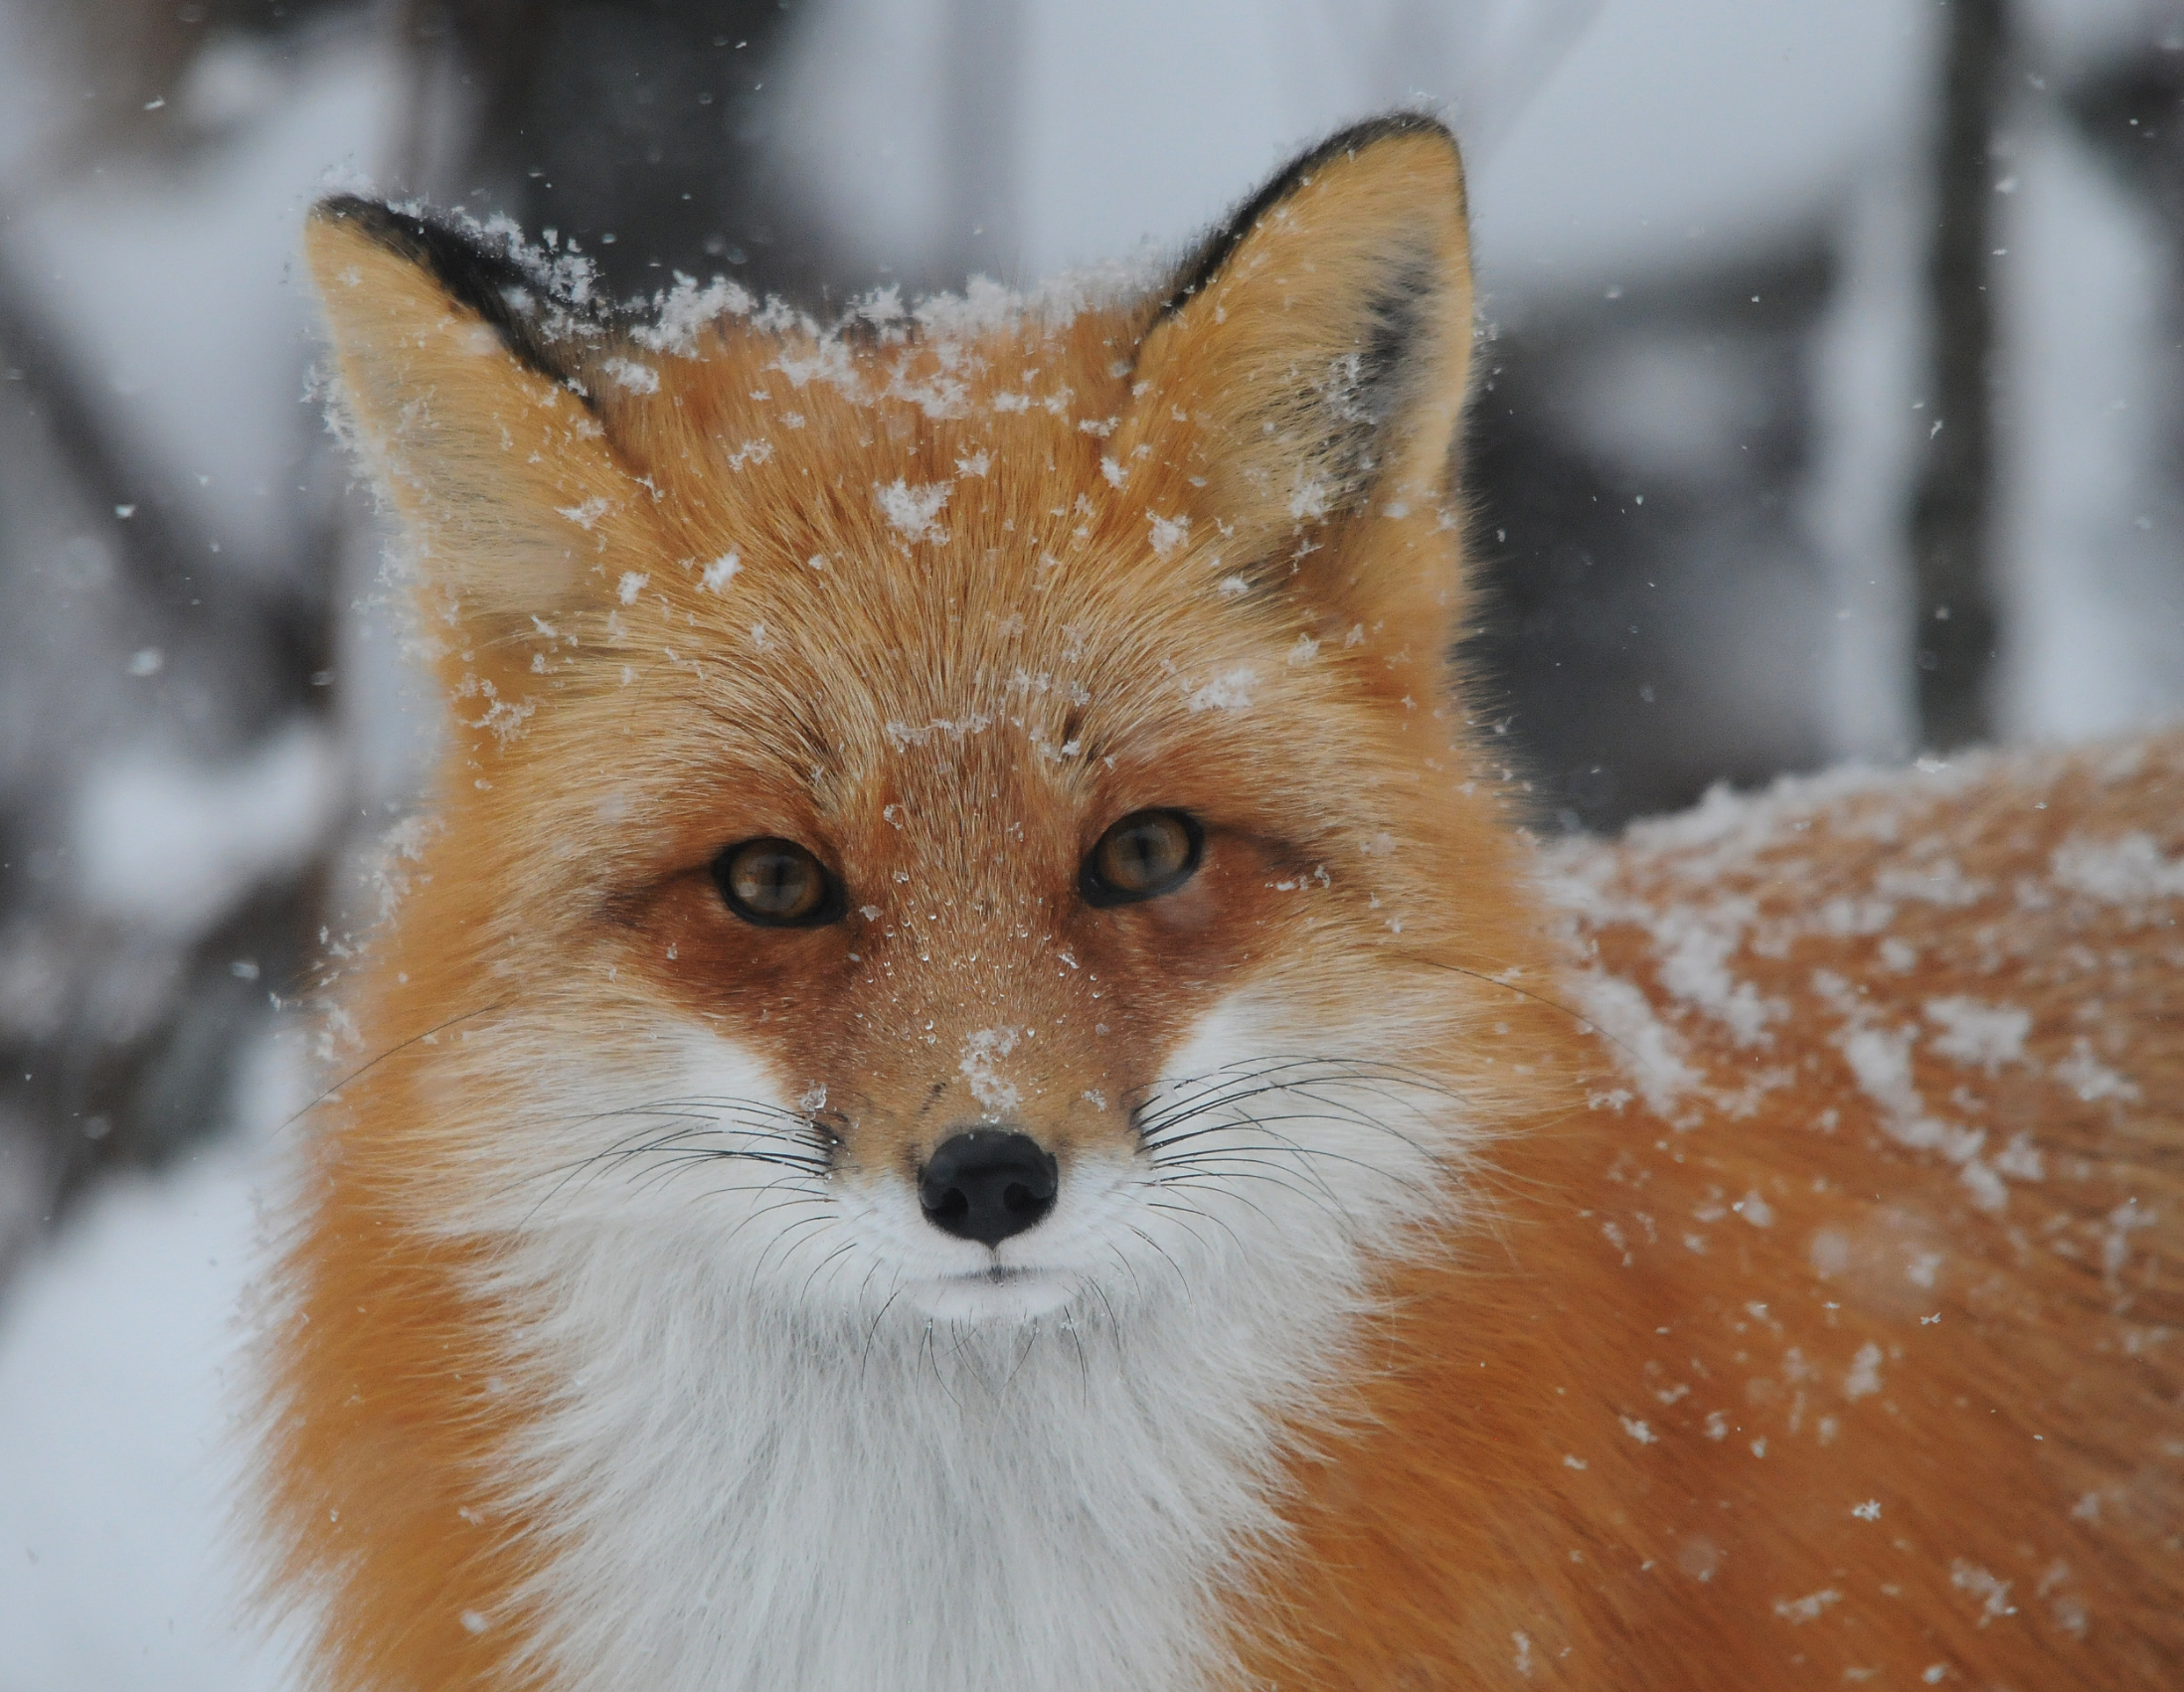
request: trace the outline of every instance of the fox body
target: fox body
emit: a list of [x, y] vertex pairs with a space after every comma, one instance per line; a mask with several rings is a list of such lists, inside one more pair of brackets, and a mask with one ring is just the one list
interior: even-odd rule
[[644, 324], [586, 314], [548, 267], [381, 206], [330, 201], [308, 232], [356, 435], [414, 537], [420, 632], [455, 703], [428, 829], [412, 832], [399, 910], [344, 988], [360, 1064], [322, 1105], [269, 1367], [267, 1492], [279, 1594], [311, 1617], [316, 1681], [330, 1688], [1081, 1688], [2165, 1684], [2184, 1649], [2183, 1170], [2184, 740], [1812, 782], [1555, 854], [1531, 847], [1477, 748], [1447, 656], [1467, 608], [1451, 463], [1473, 330], [1459, 162], [1437, 125], [1405, 117], [1350, 131], [1287, 169], [1156, 293], [867, 310], [835, 330], [685, 286]]

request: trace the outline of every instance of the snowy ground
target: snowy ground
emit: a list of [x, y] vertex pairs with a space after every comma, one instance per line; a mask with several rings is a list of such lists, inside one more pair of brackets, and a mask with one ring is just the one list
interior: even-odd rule
[[258, 1201], [269, 1171], [261, 1144], [230, 1140], [167, 1177], [116, 1182], [101, 1193], [8, 1290], [0, 1312], [0, 1692], [261, 1692], [286, 1684], [274, 1652], [240, 1629], [242, 1560], [227, 1537], [236, 1458], [235, 1396], [244, 1333], [239, 1308], [260, 1236]]

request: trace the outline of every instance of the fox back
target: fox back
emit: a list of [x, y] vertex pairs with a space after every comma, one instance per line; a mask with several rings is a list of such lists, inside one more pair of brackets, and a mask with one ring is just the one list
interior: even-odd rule
[[1474, 334], [1459, 161], [1438, 125], [1403, 117], [1349, 131], [1292, 164], [1157, 289], [866, 305], [836, 327], [685, 283], [642, 320], [587, 308], [582, 266], [356, 199], [321, 206], [308, 235], [357, 441], [407, 525], [420, 643], [453, 703], [425, 824], [405, 834], [399, 909], [340, 987], [355, 1058], [323, 1104], [269, 1364], [267, 1501], [278, 1593], [310, 1616], [318, 1683], [339, 1688], [1743, 1686], [1943, 1674], [2022, 1685], [2154, 1684], [2179, 1641], [2178, 940], [2178, 745], [1796, 790], [1552, 860], [1527, 844], [1447, 657], [1469, 613], [1453, 444]]

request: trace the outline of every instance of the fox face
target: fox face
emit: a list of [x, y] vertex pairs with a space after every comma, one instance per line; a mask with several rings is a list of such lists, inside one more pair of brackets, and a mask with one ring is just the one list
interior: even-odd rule
[[1402, 122], [1302, 160], [1162, 298], [860, 318], [829, 334], [739, 301], [705, 324], [620, 332], [538, 299], [539, 278], [419, 222], [353, 201], [329, 205], [311, 236], [359, 427], [420, 538], [422, 620], [462, 722], [417, 897], [379, 976], [394, 1025], [468, 1014], [440, 1073], [434, 1166], [473, 1170], [475, 1199], [440, 1204], [455, 1230], [663, 1229], [802, 1316], [1023, 1322], [1099, 1299], [1111, 1310], [1290, 1262], [1355, 1261], [1449, 1201], [1478, 1100], [1527, 1067], [1490, 1028], [1524, 956], [1497, 903], [1445, 900], [1450, 872], [1492, 886], [1505, 857], [1498, 815], [1471, 771], [1442, 658], [1460, 611], [1448, 461], [1471, 333], [1459, 176], [1439, 131]]
[[1378, 1267], [1471, 1205], [1475, 1155], [1491, 1128], [1558, 1088], [1511, 830], [1474, 762], [1443, 657], [1463, 614], [1451, 457], [1473, 330], [1459, 163], [1438, 125], [1400, 118], [1342, 135], [1285, 171], [1162, 287], [1142, 295], [868, 306], [829, 331], [719, 286], [682, 285], [643, 322], [585, 311], [581, 275], [362, 201], [328, 202], [307, 233], [356, 439], [405, 522], [419, 641], [454, 701], [450, 737], [399, 910], [346, 990], [364, 1061], [329, 1108], [273, 1399], [285, 1417], [274, 1494], [290, 1583], [329, 1594], [323, 1658], [336, 1685], [1185, 1687], [1234, 1660], [1221, 1599], [1279, 1538], [1284, 1463], [1368, 1334]]

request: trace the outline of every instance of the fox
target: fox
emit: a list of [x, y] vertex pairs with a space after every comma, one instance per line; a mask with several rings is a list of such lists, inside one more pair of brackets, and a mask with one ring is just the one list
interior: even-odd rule
[[415, 646], [447, 700], [432, 786], [391, 853], [392, 912], [341, 967], [332, 1085], [311, 1113], [262, 1361], [258, 1487], [268, 1603], [301, 1623], [306, 1683], [336, 1692], [1579, 1688], [2172, 1687], [2184, 1646], [2184, 733], [1801, 776], [1590, 842], [1537, 835], [1458, 639], [1480, 614], [1461, 448], [1478, 320], [1459, 146], [1433, 116], [1403, 112], [1348, 128], [1293, 160], [1160, 278], [859, 301], [836, 323], [683, 276], [641, 311], [596, 298], [581, 257], [412, 206], [327, 198], [304, 233], [338, 375], [337, 421], [399, 521]]

